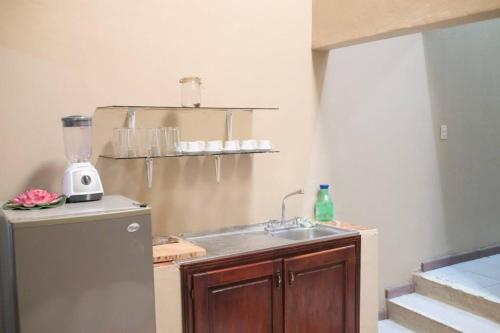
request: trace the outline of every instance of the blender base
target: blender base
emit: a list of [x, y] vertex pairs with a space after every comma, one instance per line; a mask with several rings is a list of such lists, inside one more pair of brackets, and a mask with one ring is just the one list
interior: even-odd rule
[[73, 195], [69, 197], [68, 197], [66, 202], [69, 203], [85, 202], [92, 201], [97, 201], [102, 199], [103, 193], [91, 193], [93, 194], [89, 194]]
[[65, 172], [63, 182], [63, 192], [67, 198], [67, 202], [83, 202], [100, 200], [102, 197], [104, 192], [100, 178], [98, 173], [94, 166], [87, 162], [70, 163]]

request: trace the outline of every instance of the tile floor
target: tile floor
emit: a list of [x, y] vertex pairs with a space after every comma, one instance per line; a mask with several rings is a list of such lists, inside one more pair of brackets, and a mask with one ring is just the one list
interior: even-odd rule
[[500, 254], [492, 256], [478, 259], [449, 266], [426, 272], [421, 275], [433, 279], [442, 283], [445, 283], [468, 292], [488, 298], [496, 302], [500, 303]]

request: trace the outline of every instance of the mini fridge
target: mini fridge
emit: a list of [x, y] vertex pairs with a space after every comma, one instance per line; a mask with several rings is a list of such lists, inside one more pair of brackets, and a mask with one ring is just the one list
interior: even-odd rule
[[0, 210], [0, 333], [155, 333], [154, 289], [150, 208], [140, 207], [134, 201], [121, 196], [105, 196], [99, 201], [69, 204], [56, 208], [27, 211]]

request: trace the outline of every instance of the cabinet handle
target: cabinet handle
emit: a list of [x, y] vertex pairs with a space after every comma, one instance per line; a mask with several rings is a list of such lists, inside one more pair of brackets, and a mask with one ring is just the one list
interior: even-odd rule
[[282, 276], [280, 271], [279, 270], [276, 274], [276, 287], [279, 288], [281, 287], [282, 280]]
[[289, 271], [288, 273], [289, 277], [289, 284], [291, 287], [294, 282], [295, 280], [295, 273], [293, 271]]

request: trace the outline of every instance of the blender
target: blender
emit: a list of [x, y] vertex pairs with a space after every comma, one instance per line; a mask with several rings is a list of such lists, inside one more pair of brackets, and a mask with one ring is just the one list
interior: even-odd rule
[[103, 187], [98, 173], [94, 166], [90, 163], [91, 152], [92, 118], [90, 117], [76, 115], [62, 118], [64, 143], [66, 156], [70, 162], [64, 173], [63, 184], [63, 192], [66, 196], [68, 202], [80, 202], [100, 200], [103, 195]]

